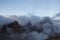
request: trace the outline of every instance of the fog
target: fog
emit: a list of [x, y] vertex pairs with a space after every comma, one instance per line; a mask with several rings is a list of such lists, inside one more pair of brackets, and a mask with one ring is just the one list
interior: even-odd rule
[[[55, 21], [58, 21], [58, 20], [53, 20], [53, 18], [50, 18], [50, 17], [39, 17], [39, 16], [16, 16], [16, 15], [12, 15], [12, 16], [2, 16], [2, 15], [0, 15], [0, 31], [3, 25], [8, 24], [14, 22], [14, 21], [18, 21], [18, 22], [21, 26], [23, 26], [29, 23], [30, 21], [33, 27], [34, 25], [38, 27], [36, 28], [38, 30], [42, 26], [42, 27], [44, 29], [43, 32], [39, 33], [37, 31], [33, 31], [34, 32], [26, 33], [25, 31], [24, 33], [10, 33], [12, 31], [13, 32], [11, 29], [8, 29], [8, 30], [11, 30], [11, 31], [8, 31], [10, 33], [9, 35], [8, 34], [4, 36], [4, 37], [6, 40], [10, 40], [11, 39], [11, 40], [44, 40], [50, 37], [49, 36], [53, 36], [53, 34], [58, 33], [59, 34], [60, 33], [60, 27], [59, 27], [60, 26], [59, 23]], [[45, 24], [42, 25], [42, 23], [47, 22]], [[27, 31], [29, 28], [27, 28]], [[1, 39], [1, 40], [4, 40], [4, 39]], [[55, 29], [53, 30], [53, 29]], [[5, 37], [5, 36], [7, 36]], [[56, 18], [56, 17], [55, 17]], [[60, 21], [59, 21], [60, 22]], [[3, 35], [3, 34], [2, 35]], [[7, 39], [8, 38], [8, 39]]]

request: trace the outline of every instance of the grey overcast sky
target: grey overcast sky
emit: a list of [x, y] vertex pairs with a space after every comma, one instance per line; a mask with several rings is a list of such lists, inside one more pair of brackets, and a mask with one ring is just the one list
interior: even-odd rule
[[8, 15], [19, 15], [17, 16], [25, 15], [29, 15], [27, 14], [32, 15], [30, 14], [40, 16], [42, 17], [45, 16], [50, 16], [51, 17], [60, 12], [60, 0], [0, 0], [0, 15], [5, 15], [3, 16]]

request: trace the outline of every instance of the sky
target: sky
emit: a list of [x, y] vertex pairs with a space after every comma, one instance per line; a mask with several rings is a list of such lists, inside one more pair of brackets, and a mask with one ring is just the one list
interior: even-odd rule
[[60, 12], [60, 0], [0, 0], [0, 15], [6, 16], [9, 15], [15, 15], [19, 16], [28, 15], [26, 16], [30, 15], [34, 15], [44, 17], [42, 16], [47, 16], [52, 17], [58, 13]]

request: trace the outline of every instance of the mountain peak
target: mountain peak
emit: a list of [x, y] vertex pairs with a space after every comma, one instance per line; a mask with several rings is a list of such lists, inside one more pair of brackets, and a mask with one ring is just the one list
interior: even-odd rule
[[55, 15], [59, 17], [60, 16], [60, 12]]
[[53, 18], [53, 20], [60, 20], [60, 12], [56, 14]]

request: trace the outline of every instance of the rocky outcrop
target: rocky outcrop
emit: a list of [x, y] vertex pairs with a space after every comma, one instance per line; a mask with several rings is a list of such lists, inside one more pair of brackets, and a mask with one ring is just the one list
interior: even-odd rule
[[2, 33], [7, 32], [7, 28], [9, 28], [13, 29], [14, 32], [21, 32], [22, 31], [22, 27], [19, 25], [17, 21], [14, 21], [14, 22], [4, 25], [3, 26], [1, 30]]

